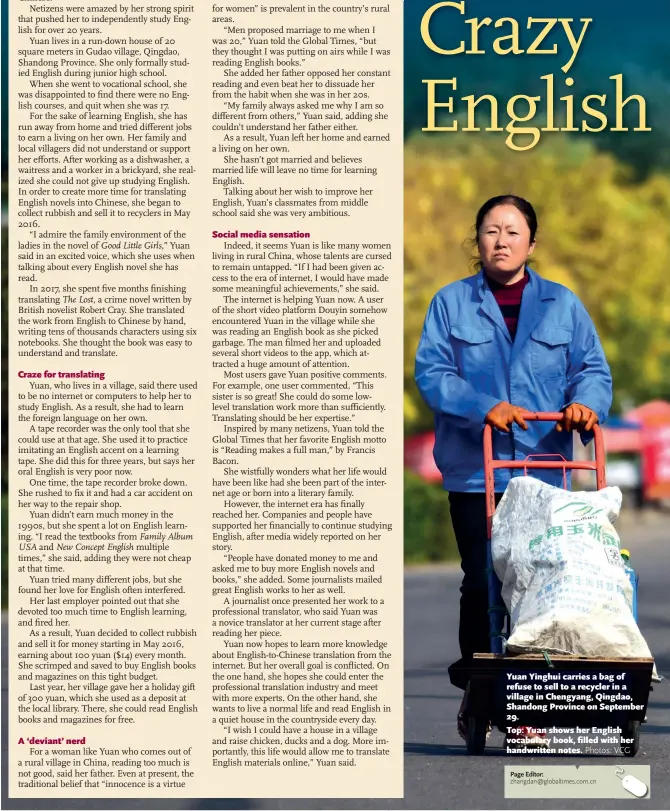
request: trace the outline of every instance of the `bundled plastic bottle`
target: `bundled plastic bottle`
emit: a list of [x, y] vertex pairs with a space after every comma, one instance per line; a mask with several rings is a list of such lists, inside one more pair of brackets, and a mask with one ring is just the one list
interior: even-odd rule
[[633, 602], [631, 608], [635, 620], [637, 623], [637, 595], [639, 579], [639, 576], [630, 564], [630, 552], [626, 549], [621, 549], [620, 553], [624, 564], [624, 569], [631, 583], [633, 594]]

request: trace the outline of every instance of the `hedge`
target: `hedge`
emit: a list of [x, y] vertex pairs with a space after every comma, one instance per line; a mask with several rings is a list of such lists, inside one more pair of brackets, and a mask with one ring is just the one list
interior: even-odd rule
[[404, 476], [404, 555], [406, 563], [432, 562], [459, 559], [454, 533], [451, 525], [448, 496], [439, 484], [428, 483], [406, 469]]

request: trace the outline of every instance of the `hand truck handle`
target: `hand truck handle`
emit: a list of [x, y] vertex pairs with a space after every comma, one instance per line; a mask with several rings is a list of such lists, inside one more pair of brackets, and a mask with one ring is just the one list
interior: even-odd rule
[[[569, 469], [577, 469], [596, 470], [597, 490], [606, 487], [605, 463], [605, 452], [602, 431], [599, 425], [595, 424], [593, 428], [595, 449], [595, 461], [579, 461], [575, 462], [563, 461], [499, 461], [493, 459], [492, 438], [492, 427], [486, 423], [483, 433], [484, 467], [488, 539], [491, 539], [492, 521], [495, 509], [494, 474], [495, 469], [533, 468], [550, 469], [562, 469], [564, 472]], [[552, 421], [557, 422], [563, 418], [562, 412], [524, 412], [522, 416], [527, 421]]]

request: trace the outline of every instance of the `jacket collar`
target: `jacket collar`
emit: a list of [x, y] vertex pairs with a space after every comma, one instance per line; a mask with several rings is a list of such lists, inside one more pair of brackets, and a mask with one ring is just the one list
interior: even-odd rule
[[[526, 341], [532, 331], [542, 319], [548, 306], [547, 302], [556, 298], [550, 284], [526, 265], [525, 269], [529, 276], [529, 280], [524, 289], [514, 345], [515, 351]], [[483, 269], [477, 274], [477, 287], [481, 303], [480, 307], [485, 314], [503, 334], [511, 345], [512, 340], [499, 307], [489, 286]]]

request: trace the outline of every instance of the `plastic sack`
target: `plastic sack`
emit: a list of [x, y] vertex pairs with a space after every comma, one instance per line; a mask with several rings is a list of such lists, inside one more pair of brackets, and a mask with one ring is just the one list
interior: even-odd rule
[[619, 538], [612, 524], [619, 516], [622, 497], [618, 487], [608, 487], [592, 492], [572, 492], [546, 484], [529, 476], [512, 478], [494, 514], [492, 529], [492, 554], [495, 571], [502, 584], [502, 597], [511, 618], [511, 632], [507, 645], [510, 652], [550, 652], [592, 657], [635, 658], [652, 657], [632, 614], [633, 591], [621, 558]]

